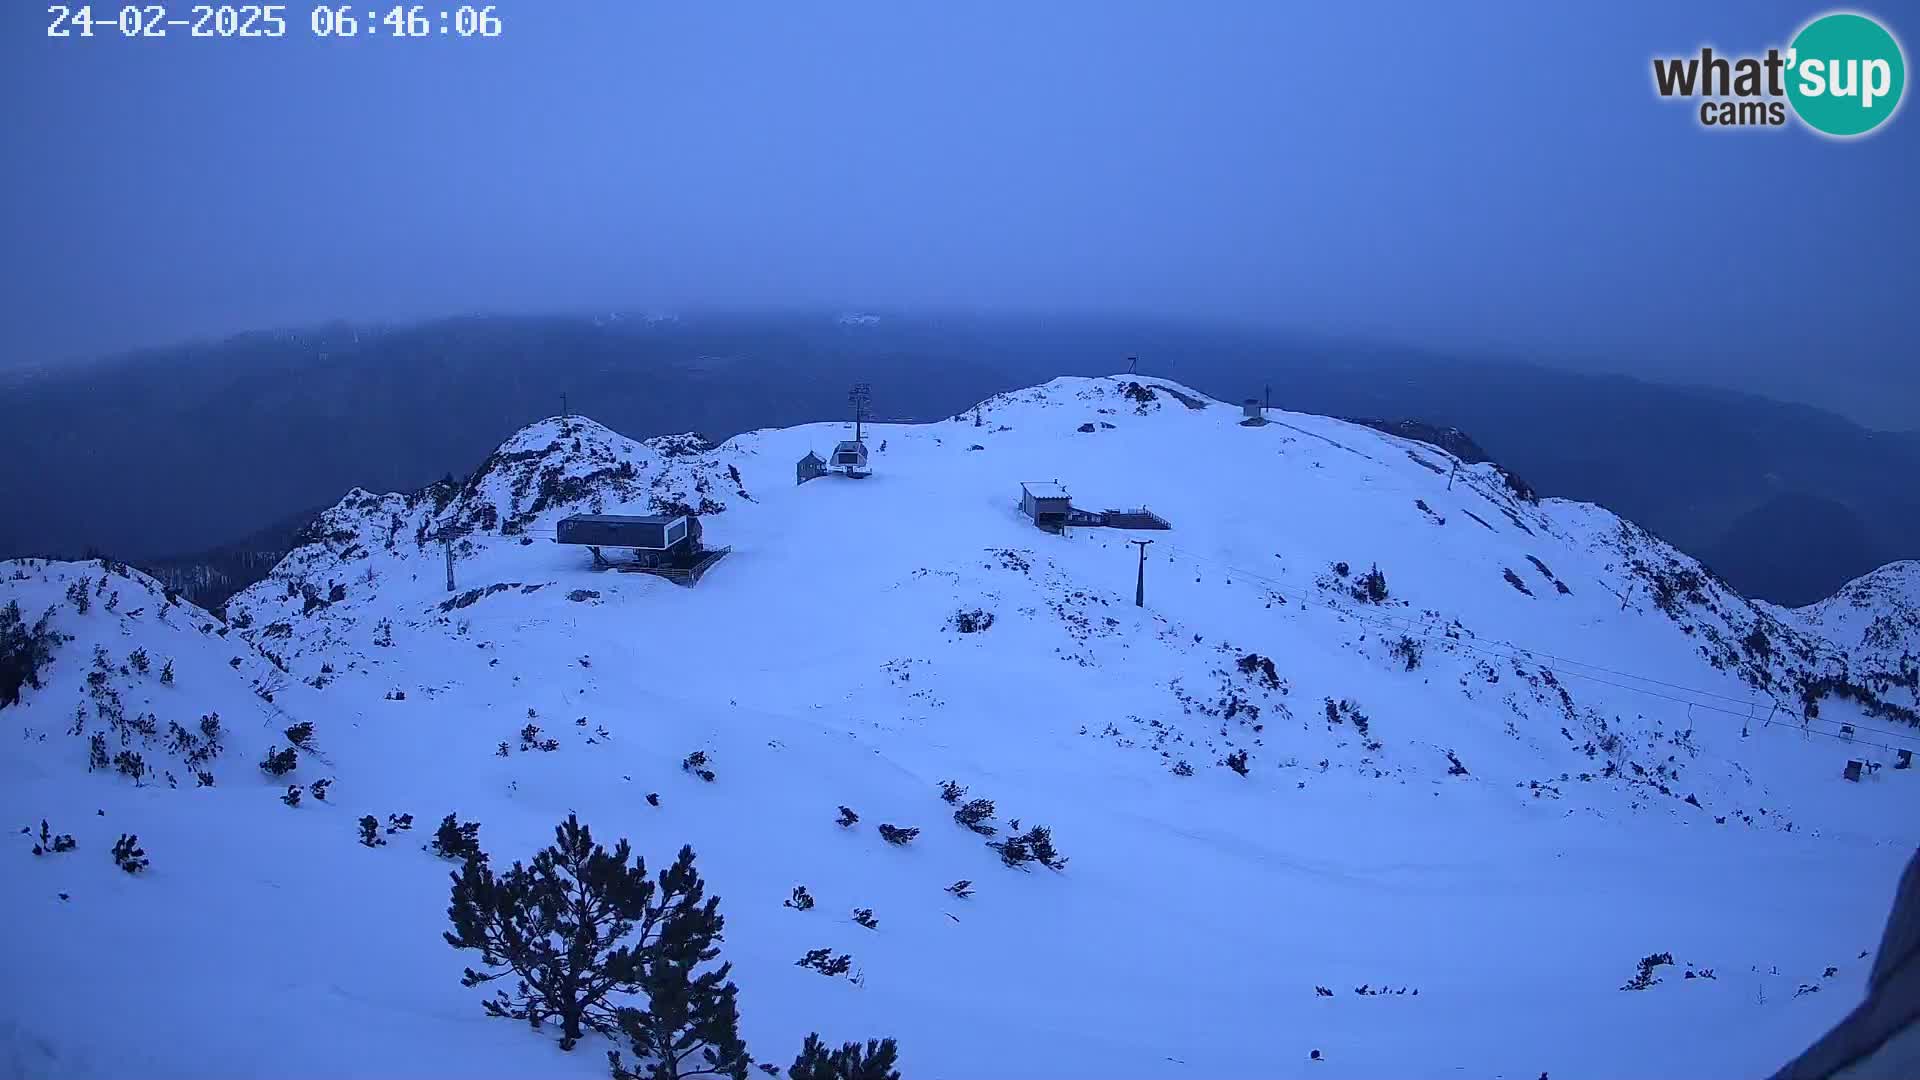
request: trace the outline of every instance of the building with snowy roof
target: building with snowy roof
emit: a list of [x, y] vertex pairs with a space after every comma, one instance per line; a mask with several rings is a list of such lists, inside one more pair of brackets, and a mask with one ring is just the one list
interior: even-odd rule
[[1072, 511], [1070, 496], [1066, 488], [1057, 481], [1022, 483], [1021, 510], [1040, 527], [1055, 530], [1063, 527]]

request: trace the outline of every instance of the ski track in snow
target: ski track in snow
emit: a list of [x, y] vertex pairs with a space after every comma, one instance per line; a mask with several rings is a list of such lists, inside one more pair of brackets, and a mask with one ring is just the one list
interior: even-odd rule
[[[445, 813], [476, 821], [496, 865], [532, 856], [568, 812], [659, 866], [689, 842], [721, 908], [749, 1048], [784, 1068], [810, 1029], [831, 1042], [894, 1035], [907, 1078], [1578, 1077], [1766, 1075], [1858, 1002], [1894, 881], [1920, 834], [1920, 770], [1894, 771], [1884, 746], [1920, 747], [1920, 731], [1833, 696], [1803, 726], [1790, 688], [1797, 674], [1843, 672], [1912, 709], [1920, 564], [1894, 564], [1808, 610], [1747, 603], [1652, 537], [1594, 506], [1516, 501], [1492, 466], [1459, 466], [1452, 490], [1398, 438], [1325, 418], [1276, 412], [1269, 426], [1244, 429], [1238, 407], [1183, 405], [1171, 383], [1060, 378], [932, 425], [870, 425], [874, 476], [793, 484], [793, 461], [848, 435], [840, 423], [753, 432], [715, 448], [685, 437], [633, 441], [580, 418], [531, 424], [460, 487], [405, 496], [352, 492], [271, 575], [228, 605], [232, 626], [99, 564], [0, 563], [0, 596], [72, 636], [22, 704], [0, 711], [0, 824], [74, 834], [78, 850], [35, 858], [17, 834], [0, 877], [0, 1077], [606, 1075], [603, 1039], [561, 1054], [552, 1034], [485, 1017], [459, 972], [475, 958], [444, 945], [450, 865], [421, 849]], [[571, 512], [646, 512], [666, 504], [703, 509], [708, 543], [734, 549], [691, 591], [645, 575], [593, 573], [582, 550], [551, 543], [553, 521]], [[937, 795], [945, 778], [997, 803], [997, 823], [1049, 824], [1070, 863], [1063, 872], [1009, 870]], [[1017, 514], [1020, 480], [1059, 478], [1085, 509], [1150, 506], [1173, 531], [1038, 533]], [[109, 697], [162, 734], [127, 738], [156, 773], [140, 784], [86, 766]], [[197, 788], [163, 734], [215, 711], [229, 733], [210, 788]], [[255, 764], [293, 721], [313, 721], [317, 751], [279, 782]], [[819, 946], [851, 953], [864, 982], [825, 978], [793, 964]], [[356, 843], [357, 818], [415, 815], [378, 850]], [[153, 866], [129, 877], [107, 855], [120, 833], [136, 833]], [[1651, 990], [1622, 992], [1640, 957], [1671, 951]], [[1354, 599], [1353, 582], [1376, 564], [1387, 577], [1384, 605]], [[285, 785], [325, 779], [329, 797], [283, 806]], [[1132, 606], [1137, 538], [1148, 539], [1145, 608]], [[951, 616], [977, 607], [995, 615], [988, 630], [956, 633]], [[1888, 765], [1855, 785], [1838, 776], [1850, 756]], [[459, 530], [452, 597], [437, 536]], [[907, 848], [880, 841], [881, 822], [923, 830]], [[1352, 701], [1368, 723], [1327, 719], [1327, 699]], [[718, 775], [704, 784], [679, 766], [696, 749]], [[819, 898], [808, 913], [780, 906], [797, 883]], [[1421, 650], [1413, 671], [1391, 651], [1403, 633]], [[518, 749], [530, 721], [558, 751]], [[92, 600], [82, 615], [66, 594], [83, 577]], [[1270, 658], [1277, 686], [1241, 659]], [[870, 906], [877, 931], [846, 916]]]

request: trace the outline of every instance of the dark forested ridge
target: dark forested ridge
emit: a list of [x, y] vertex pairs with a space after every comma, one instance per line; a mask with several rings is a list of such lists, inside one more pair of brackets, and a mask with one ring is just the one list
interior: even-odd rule
[[712, 437], [842, 415], [850, 382], [869, 381], [882, 418], [926, 420], [956, 413], [989, 394], [1066, 374], [1111, 374], [1137, 355], [1141, 372], [1180, 380], [1230, 402], [1271, 393], [1274, 406], [1454, 432], [1549, 495], [1596, 501], [1664, 535], [1752, 594], [1791, 604], [1810, 602], [1880, 563], [1920, 554], [1920, 435], [1873, 433], [1823, 411], [1738, 394], [1251, 330], [1107, 319], [889, 317], [853, 325], [822, 314], [788, 314], [655, 320], [612, 318], [459, 318], [391, 329], [337, 326], [160, 349], [83, 364], [0, 369], [0, 482], [9, 512], [0, 519], [0, 555], [106, 552], [165, 571], [197, 594], [249, 573], [311, 514], [352, 487], [408, 491], [450, 472], [462, 476], [524, 423], [569, 407], [635, 436], [694, 429]]

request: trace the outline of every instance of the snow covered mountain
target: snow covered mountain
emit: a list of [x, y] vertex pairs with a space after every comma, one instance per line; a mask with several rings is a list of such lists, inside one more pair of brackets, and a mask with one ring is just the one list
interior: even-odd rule
[[[271, 575], [210, 616], [124, 566], [7, 563], [0, 596], [62, 640], [5, 717], [23, 733], [0, 757], [0, 820], [27, 828], [0, 879], [0, 917], [12, 933], [0, 1018], [0, 1076], [607, 1075], [598, 1039], [564, 1055], [547, 1035], [485, 1017], [445, 941], [449, 865], [407, 841], [456, 812], [499, 864], [531, 855], [569, 812], [659, 864], [690, 843], [722, 908], [749, 1048], [779, 1064], [815, 1029], [831, 1040], [897, 1036], [907, 1078], [1761, 1075], [1795, 1054], [1858, 1000], [1893, 882], [1920, 836], [1920, 770], [1895, 767], [1920, 741], [1920, 568], [1896, 563], [1806, 610], [1750, 603], [1654, 536], [1596, 506], [1532, 498], [1498, 469], [1363, 426], [1274, 410], [1260, 420], [1162, 379], [1058, 379], [934, 424], [870, 426], [873, 477], [794, 483], [794, 461], [849, 436], [840, 423], [753, 432], [712, 447], [689, 435], [634, 441], [577, 416], [524, 428], [460, 484], [342, 498]], [[560, 516], [669, 509], [701, 513], [708, 543], [733, 550], [696, 588], [591, 569], [583, 550], [550, 542]], [[1010, 869], [941, 797], [948, 779], [994, 802], [996, 832], [1045, 823], [1070, 862], [1060, 871]], [[1150, 507], [1172, 530], [1039, 532], [1018, 510], [1021, 481], [1060, 481], [1084, 509]], [[853, 957], [852, 977], [825, 977], [794, 962], [816, 947]], [[123, 874], [108, 851], [133, 834], [152, 865]], [[259, 768], [308, 722], [285, 777]], [[42, 819], [75, 850], [30, 855]], [[922, 830], [904, 847], [877, 836], [880, 823]], [[782, 906], [796, 884], [819, 900], [811, 911]], [[390, 843], [356, 843], [364, 814]]]

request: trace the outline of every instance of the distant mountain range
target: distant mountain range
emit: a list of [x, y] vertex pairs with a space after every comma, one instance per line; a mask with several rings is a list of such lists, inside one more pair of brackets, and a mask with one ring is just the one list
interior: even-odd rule
[[636, 435], [696, 429], [713, 438], [845, 412], [849, 385], [868, 381], [881, 418], [926, 419], [953, 414], [998, 391], [1063, 374], [1099, 374], [1127, 368], [1180, 380], [1226, 400], [1267, 396], [1288, 409], [1448, 429], [1531, 483], [1541, 494], [1601, 502], [1705, 560], [1745, 592], [1789, 605], [1810, 603], [1882, 563], [1920, 554], [1920, 433], [1875, 433], [1820, 410], [1744, 395], [1265, 331], [1139, 320], [797, 314], [637, 317], [459, 318], [385, 329], [338, 325], [157, 349], [87, 363], [0, 370], [0, 489], [9, 493], [0, 529], [0, 555], [109, 552], [195, 586], [198, 599], [246, 575], [239, 567], [291, 540], [289, 523], [348, 487], [406, 491], [465, 468], [525, 422], [572, 407]]

